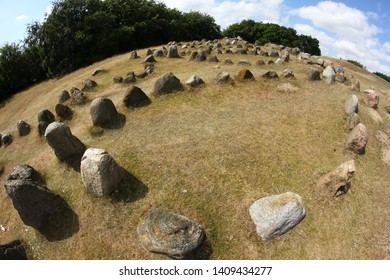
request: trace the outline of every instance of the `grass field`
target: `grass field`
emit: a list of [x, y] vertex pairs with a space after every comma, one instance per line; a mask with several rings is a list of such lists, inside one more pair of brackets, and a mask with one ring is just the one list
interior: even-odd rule
[[[390, 209], [389, 166], [382, 159], [383, 144], [374, 137], [378, 130], [390, 135], [390, 119], [383, 107], [389, 103], [389, 83], [345, 61], [334, 60], [335, 64], [341, 64], [360, 81], [362, 91], [373, 86], [381, 98], [378, 111], [381, 119], [376, 121], [369, 109], [360, 102], [359, 115], [370, 133], [365, 155], [354, 156], [343, 150], [348, 134], [345, 124], [344, 102], [352, 92], [348, 85], [339, 83], [328, 85], [324, 81], [310, 82], [305, 78], [309, 66], [295, 59], [281, 66], [273, 65], [255, 66], [255, 61], [264, 57], [245, 55], [218, 55], [219, 63], [189, 61], [188, 56], [181, 59], [157, 58], [155, 73], [135, 83], [153, 100], [149, 106], [136, 109], [125, 109], [122, 100], [127, 87], [111, 82], [114, 75], [124, 76], [131, 71], [138, 73], [143, 71], [142, 59], [128, 60], [129, 53], [102, 61], [61, 78], [46, 81], [16, 95], [4, 103], [0, 109], [0, 133], [11, 132], [15, 139], [10, 146], [0, 148], [0, 164], [5, 166], [2, 182], [17, 163], [30, 164], [44, 175], [48, 188], [63, 197], [78, 216], [80, 229], [71, 237], [60, 241], [50, 242], [36, 230], [24, 225], [4, 190], [0, 192], [0, 224], [8, 229], [4, 232], [0, 231], [0, 245], [18, 238], [24, 240], [30, 259], [166, 259], [167, 257], [147, 252], [141, 247], [136, 230], [137, 223], [144, 212], [153, 207], [160, 207], [186, 216], [203, 225], [208, 240], [192, 258], [210, 259], [390, 259]], [[73, 134], [89, 147], [104, 148], [124, 168], [135, 177], [128, 202], [118, 201], [114, 197], [97, 198], [85, 190], [79, 173], [57, 160], [51, 148], [37, 133], [37, 113], [45, 108], [53, 111], [61, 91], [75, 86], [81, 88], [82, 79], [91, 78], [100, 86], [86, 93], [89, 100], [102, 96], [112, 99], [120, 113], [125, 115], [126, 123], [122, 129], [100, 130], [92, 127], [88, 104], [71, 108], [75, 111], [73, 120], [66, 122]], [[299, 225], [287, 233], [271, 241], [262, 241], [258, 235], [248, 213], [249, 206], [256, 200], [264, 196], [282, 193], [292, 191], [302, 196], [306, 206], [307, 216]], [[349, 192], [345, 195], [335, 198], [321, 196], [315, 187], [316, 179], [351, 158], [355, 159], [357, 169]], [[157, 97], [152, 96], [154, 81], [165, 72], [172, 72], [184, 83], [191, 75], [198, 74], [207, 83], [200, 88]], [[255, 76], [255, 81], [237, 82], [232, 85], [220, 85], [213, 82], [220, 71], [228, 71], [233, 77], [243, 68], [248, 68]], [[285, 68], [292, 69], [297, 79], [265, 80], [260, 76], [269, 70], [275, 70], [280, 75]], [[32, 133], [24, 137], [17, 137], [16, 123], [21, 118], [33, 126]], [[109, 70], [92, 78], [91, 74], [98, 66]], [[250, 60], [252, 66], [236, 65], [240, 59]], [[222, 61], [229, 56], [235, 65], [224, 65]], [[139, 50], [139, 55], [144, 58], [147, 50]], [[361, 101], [365, 93], [359, 92], [358, 96]]]

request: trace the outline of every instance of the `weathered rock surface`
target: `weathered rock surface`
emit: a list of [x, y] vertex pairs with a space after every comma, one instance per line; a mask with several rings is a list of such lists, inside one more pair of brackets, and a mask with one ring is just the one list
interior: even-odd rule
[[253, 80], [255, 79], [253, 75], [250, 71], [251, 70], [245, 69], [243, 69], [237, 74], [236, 79], [237, 80], [241, 81], [248, 80]]
[[181, 91], [184, 89], [183, 86], [180, 81], [173, 73], [170, 72], [163, 75], [158, 78], [154, 85], [154, 94], [157, 95], [162, 95], [171, 93], [179, 91]]
[[73, 116], [73, 112], [71, 108], [70, 107], [59, 103], [55, 107], [55, 111], [58, 116], [63, 120], [71, 120]]
[[351, 132], [347, 140], [346, 145], [347, 150], [349, 150], [357, 154], [362, 154], [365, 152], [365, 148], [368, 141], [368, 133], [366, 127], [361, 123], [359, 123]]
[[187, 85], [191, 87], [198, 87], [204, 84], [205, 83], [203, 79], [200, 77], [196, 75], [194, 75], [190, 77], [185, 83]]
[[290, 230], [302, 221], [306, 214], [305, 207], [302, 198], [298, 195], [291, 192], [287, 192], [282, 194], [264, 197], [256, 201], [250, 206], [249, 211], [252, 220], [256, 226], [257, 234], [264, 240], [268, 240], [274, 238], [283, 234]]
[[19, 120], [17, 123], [17, 127], [19, 135], [20, 136], [25, 136], [29, 134], [31, 130], [31, 126], [26, 122], [22, 120]]
[[49, 124], [55, 121], [55, 117], [53, 113], [50, 111], [46, 109], [47, 110], [44, 110], [39, 113], [38, 114], [38, 122], [45, 122]]
[[358, 97], [354, 94], [347, 98], [347, 100], [345, 102], [345, 107], [344, 105], [345, 111], [348, 115], [349, 115], [353, 113], [358, 113]]
[[87, 190], [91, 191], [95, 195], [100, 197], [109, 195], [118, 188], [120, 184], [124, 178], [125, 172], [116, 162], [105, 150], [101, 149], [93, 148], [88, 148], [85, 152], [81, 160], [81, 176], [83, 183]]
[[322, 76], [323, 74], [323, 79], [324, 79], [326, 83], [331, 84], [335, 82], [335, 78], [336, 74], [333, 68], [334, 67], [328, 66], [324, 69]]
[[70, 93], [72, 98], [73, 102], [79, 105], [81, 105], [85, 103], [86, 101], [86, 97], [83, 91], [80, 90], [76, 88], [72, 88]]
[[92, 72], [92, 76], [95, 76], [102, 73], [106, 72], [107, 71], [103, 68], [99, 68], [101, 67], [97, 68]]
[[[123, 78], [122, 83], [125, 84], [132, 84], [136, 82], [136, 74], [134, 72], [130, 72]], [[147, 74], [149, 74], [146, 71], [144, 72]]]
[[317, 69], [311, 68], [310, 68], [307, 74], [308, 80], [313, 81], [319, 80], [321, 79], [321, 75], [319, 71]]
[[118, 113], [114, 104], [110, 99], [106, 98], [97, 98], [92, 101], [92, 102], [90, 106], [90, 113], [93, 125], [96, 126], [107, 126], [113, 124], [117, 118], [118, 114]]
[[262, 75], [263, 78], [270, 79], [277, 79], [279, 78], [278, 74], [274, 71], [269, 71]]
[[203, 228], [198, 224], [190, 220], [186, 217], [170, 212], [159, 209], [151, 209], [144, 214], [139, 223], [137, 229], [138, 235], [142, 245], [147, 251], [169, 255], [174, 258], [182, 258], [200, 246], [205, 238], [205, 234]]
[[27, 225], [38, 229], [46, 225], [51, 216], [55, 215], [63, 209], [63, 201], [61, 197], [53, 193], [46, 187], [43, 179], [40, 173], [30, 166], [24, 164], [15, 166], [15, 167], [10, 175], [8, 175], [5, 181], [5, 188], [8, 195], [12, 200], [14, 206], [23, 222]]
[[332, 171], [320, 177], [317, 183], [317, 187], [322, 191], [327, 194], [331, 196], [338, 196], [346, 193], [350, 187], [351, 182], [350, 182], [356, 170], [354, 159], [349, 161], [345, 162]]
[[217, 75], [216, 82], [222, 84], [227, 83], [231, 83], [231, 78], [229, 73], [227, 72], [222, 72]]
[[25, 249], [21, 241], [19, 240], [15, 240], [11, 242], [3, 245], [0, 245], [0, 260], [27, 260], [27, 257]]
[[84, 144], [76, 137], [72, 134], [68, 126], [62, 123], [58, 122], [53, 122], [47, 127], [45, 133], [45, 137], [50, 147], [52, 147], [57, 158], [61, 161], [71, 161], [75, 159], [80, 159], [84, 153], [86, 148]]
[[82, 91], [89, 90], [97, 86], [97, 85], [96, 81], [88, 79], [84, 79], [86, 80], [83, 80], [83, 84]]
[[128, 107], [139, 107], [147, 105], [151, 103], [150, 99], [140, 88], [135, 86], [131, 86], [126, 92], [123, 101], [125, 106]]
[[152, 63], [157, 62], [151, 53], [150, 55], [149, 55], [144, 59], [143, 63]]
[[118, 75], [115, 75], [113, 78], [113, 82], [116, 83], [122, 83], [123, 79], [124, 78]]
[[369, 89], [364, 91], [365, 95], [363, 101], [369, 108], [377, 109], [378, 107], [379, 101], [379, 97], [374, 90]]
[[292, 70], [288, 69], [284, 69], [282, 73], [282, 77], [286, 79], [291, 79], [295, 78], [295, 76]]

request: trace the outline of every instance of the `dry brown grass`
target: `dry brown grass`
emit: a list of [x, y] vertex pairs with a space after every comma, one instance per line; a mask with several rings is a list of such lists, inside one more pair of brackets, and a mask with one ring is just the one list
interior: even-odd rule
[[[0, 163], [5, 165], [5, 177], [18, 162], [30, 164], [44, 175], [49, 188], [64, 197], [79, 218], [80, 230], [71, 237], [62, 241], [48, 242], [40, 233], [23, 224], [4, 191], [0, 192], [0, 223], [9, 230], [0, 234], [0, 244], [19, 238], [25, 239], [30, 259], [160, 259], [166, 257], [146, 252], [142, 249], [137, 237], [136, 226], [142, 214], [152, 207], [161, 207], [186, 216], [202, 224], [207, 234], [208, 246], [196, 257], [217, 259], [390, 259], [389, 230], [389, 166], [382, 161], [381, 144], [373, 137], [378, 129], [390, 135], [389, 120], [382, 104], [378, 111], [384, 121], [375, 123], [366, 107], [360, 106], [360, 117], [369, 130], [369, 141], [366, 154], [355, 158], [357, 169], [350, 191], [337, 199], [320, 197], [312, 185], [320, 175], [333, 169], [352, 157], [343, 150], [348, 133], [345, 129], [344, 101], [352, 93], [347, 85], [340, 84], [328, 85], [323, 82], [308, 82], [304, 77], [309, 66], [294, 60], [287, 65], [255, 66], [256, 56], [218, 55], [220, 63], [199, 63], [181, 59], [158, 59], [155, 73], [135, 83], [151, 97], [152, 104], [143, 108], [129, 110], [121, 104], [126, 87], [112, 84], [112, 76], [133, 71], [139, 73], [144, 69], [140, 60], [128, 60], [129, 55], [125, 54], [97, 63], [57, 80], [46, 81], [15, 96], [0, 109], [0, 132], [12, 132], [16, 137], [16, 121], [23, 118], [35, 128], [27, 137], [17, 137], [11, 146], [1, 148]], [[92, 70], [101, 66], [109, 71], [94, 78], [100, 87], [87, 93], [89, 100], [99, 96], [107, 96], [113, 100], [119, 112], [126, 116], [125, 127], [115, 130], [93, 129], [89, 114], [89, 105], [73, 106], [75, 117], [67, 122], [73, 133], [89, 147], [104, 148], [128, 171], [139, 180], [128, 203], [118, 202], [111, 198], [96, 198], [85, 190], [79, 174], [56, 159], [51, 149], [37, 134], [37, 113], [46, 108], [53, 111], [60, 92], [73, 86], [80, 87], [82, 79], [91, 78]], [[307, 216], [299, 226], [275, 240], [263, 242], [257, 235], [248, 213], [249, 205], [265, 195], [279, 194], [288, 191], [298, 193], [303, 197], [307, 210]], [[183, 82], [195, 73], [207, 82], [203, 87], [156, 98], [152, 96], [154, 80], [170, 70]], [[233, 77], [244, 67], [237, 65], [226, 66], [221, 62], [228, 56], [235, 62], [244, 59], [250, 60], [253, 66], [248, 67], [255, 77], [255, 81], [237, 82], [233, 85], [218, 85], [213, 82], [219, 72], [227, 70]], [[360, 80], [362, 89], [374, 86], [381, 94], [382, 101], [386, 99], [386, 83], [343, 62], [344, 67]], [[265, 80], [260, 76], [270, 69], [281, 73], [284, 68], [290, 68], [297, 75], [295, 80]], [[289, 82], [296, 91], [278, 90], [278, 84]], [[144, 58], [146, 49], [138, 52]], [[358, 93], [360, 100], [364, 93]]]

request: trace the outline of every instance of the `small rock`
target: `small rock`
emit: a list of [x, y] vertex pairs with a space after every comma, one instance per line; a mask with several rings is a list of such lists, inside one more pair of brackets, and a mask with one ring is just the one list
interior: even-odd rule
[[354, 174], [356, 170], [354, 160], [349, 161], [345, 162], [339, 166], [334, 170], [320, 177], [317, 183], [317, 187], [321, 190], [327, 193], [332, 196], [338, 196], [346, 193], [349, 188], [351, 183], [350, 181]]
[[351, 90], [355, 92], [360, 92], [360, 82], [357, 80], [353, 78], [351, 82]]
[[292, 70], [288, 69], [284, 69], [282, 75], [283, 78], [287, 79], [291, 79], [295, 78], [295, 76]]
[[31, 130], [31, 128], [29, 124], [22, 120], [19, 120], [17, 123], [17, 127], [19, 135], [20, 136], [25, 136], [29, 134]]
[[145, 106], [146, 105], [150, 105], [151, 101], [149, 98], [140, 88], [135, 86], [131, 86], [126, 92], [123, 101], [125, 106], [129, 108]]
[[275, 62], [276, 65], [282, 65], [284, 61], [280, 58], [278, 58]]
[[123, 79], [123, 77], [117, 75], [113, 77], [113, 82], [116, 83], [122, 83]]
[[258, 66], [260, 66], [265, 65], [265, 64], [264, 60], [257, 60], [255, 64]]
[[139, 57], [136, 50], [132, 51], [131, 51], [130, 55], [130, 59], [135, 59], [139, 58]]
[[344, 70], [342, 66], [341, 65], [337, 65], [334, 69], [336, 73], [344, 73]]
[[106, 72], [107, 71], [103, 68], [97, 68], [93, 71], [92, 76], [94, 76], [98, 74]]
[[321, 75], [319, 71], [317, 69], [311, 68], [310, 68], [307, 74], [308, 80], [313, 81], [319, 80], [321, 79]]
[[191, 87], [198, 87], [204, 84], [205, 83], [203, 79], [196, 75], [194, 75], [190, 77], [185, 83], [187, 85]]
[[272, 239], [285, 233], [290, 230], [302, 221], [305, 217], [306, 213], [302, 198], [298, 195], [291, 192], [288, 192], [283, 194], [264, 197], [256, 201], [250, 206], [249, 211], [252, 220], [256, 226], [257, 234], [264, 240]]
[[194, 60], [198, 62], [206, 61], [207, 57], [206, 58], [206, 54], [204, 50], [203, 50], [199, 52], [196, 56]]
[[141, 244], [145, 250], [152, 252], [169, 255], [174, 258], [181, 259], [199, 247], [205, 239], [205, 234], [203, 228], [198, 224], [185, 217], [172, 212], [165, 211], [160, 209], [151, 209], [143, 215], [137, 227], [137, 231]]
[[238, 65], [246, 65], [250, 66], [252, 64], [247, 60], [239, 60]]
[[346, 80], [344, 73], [340, 72], [336, 72], [335, 81], [340, 83], [344, 83]]
[[41, 121], [38, 124], [38, 133], [41, 137], [42, 136], [44, 135], [47, 128], [49, 124], [47, 122]]
[[228, 59], [225, 59], [224, 64], [229, 65], [233, 65], [234, 64], [232, 60], [230, 58], [226, 58]]
[[143, 63], [153, 63], [157, 62], [151, 53], [150, 55], [149, 55], [144, 59]]
[[136, 76], [134, 72], [129, 72], [126, 76], [122, 81], [123, 84], [132, 84], [136, 82]]
[[222, 72], [217, 75], [216, 82], [221, 84], [225, 83], [229, 83], [231, 82], [231, 78], [229, 73], [227, 72]]
[[267, 60], [266, 63], [266, 65], [273, 65], [274, 63], [274, 61], [272, 60]]
[[2, 136], [2, 142], [4, 145], [5, 146], [10, 146], [8, 145], [12, 144], [13, 140], [13, 136], [10, 134], [5, 134], [3, 135]]
[[156, 50], [155, 52], [154, 50], [153, 56], [156, 57], [164, 57], [164, 51], [162, 50]]
[[79, 105], [81, 105], [85, 103], [86, 102], [86, 98], [84, 92], [83, 92], [76, 88], [72, 88], [71, 91], [71, 97], [74, 102]]
[[346, 145], [347, 150], [349, 150], [357, 154], [362, 154], [365, 152], [365, 148], [368, 140], [368, 133], [366, 127], [361, 123], [359, 123], [351, 132], [347, 140]]
[[80, 171], [81, 169], [81, 176], [83, 183], [87, 190], [91, 191], [95, 195], [100, 197], [109, 195], [118, 188], [120, 184], [123, 180], [125, 175], [124, 171], [116, 162], [105, 150], [102, 149], [92, 148], [87, 149], [82, 157], [81, 162]]
[[219, 61], [216, 55], [211, 55], [208, 60], [208, 62], [219, 62]]
[[278, 74], [274, 71], [269, 71], [262, 75], [263, 78], [270, 79], [277, 79], [279, 78]]

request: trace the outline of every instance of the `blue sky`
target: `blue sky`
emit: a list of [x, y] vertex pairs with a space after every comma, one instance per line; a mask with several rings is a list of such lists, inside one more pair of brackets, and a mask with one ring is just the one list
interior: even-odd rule
[[[384, 0], [347, 0], [321, 1], [303, 0], [299, 1], [293, 0], [200, 0], [193, 1], [159, 0], [166, 3], [168, 7], [174, 7], [184, 11], [196, 10], [210, 14], [215, 18], [217, 23], [224, 28], [230, 24], [246, 19], [252, 19], [265, 22], [271, 22], [294, 28], [301, 34], [310, 35], [319, 39], [323, 55], [327, 55], [339, 58], [357, 60], [367, 67], [371, 71], [378, 71], [390, 75], [390, 0]], [[46, 12], [50, 11], [51, 0], [0, 0], [0, 45], [9, 42], [16, 42], [24, 38], [26, 25], [34, 20], [43, 21]]]

